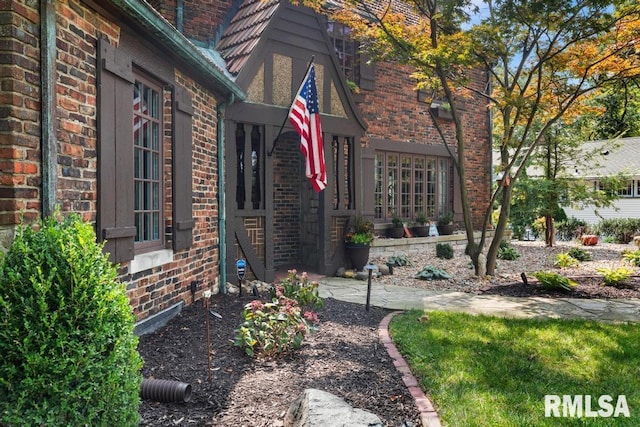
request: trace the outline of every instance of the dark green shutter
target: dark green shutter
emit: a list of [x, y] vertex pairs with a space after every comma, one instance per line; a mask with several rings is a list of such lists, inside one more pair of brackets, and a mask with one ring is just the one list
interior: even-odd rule
[[133, 149], [133, 85], [135, 81], [130, 56], [123, 51], [112, 46], [104, 39], [98, 39], [98, 94], [98, 192], [97, 234], [99, 240], [107, 240], [104, 251], [110, 253], [110, 260], [115, 263], [133, 259], [135, 228], [134, 220]]
[[173, 195], [174, 199], [173, 208], [173, 250], [180, 250], [190, 248], [192, 244], [192, 231], [195, 224], [192, 212], [192, 122], [193, 109], [191, 97], [184, 88], [177, 86], [175, 90], [175, 118], [174, 127], [175, 131], [173, 161]]
[[361, 53], [360, 58], [360, 78], [359, 87], [364, 90], [375, 90], [375, 64], [366, 64], [370, 59], [369, 55]]

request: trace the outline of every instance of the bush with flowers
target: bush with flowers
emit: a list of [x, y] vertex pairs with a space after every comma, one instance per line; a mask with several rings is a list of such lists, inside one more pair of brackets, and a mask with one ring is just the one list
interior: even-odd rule
[[345, 245], [370, 245], [374, 238], [374, 225], [372, 221], [360, 215], [357, 215], [349, 226], [345, 229], [344, 238]]
[[244, 323], [236, 330], [234, 344], [242, 348], [250, 356], [270, 358], [285, 354], [300, 347], [306, 336], [317, 328], [318, 318], [316, 313], [312, 309], [322, 307], [323, 301], [318, 295], [318, 284], [309, 281], [305, 272], [300, 278], [295, 270], [291, 270], [288, 277], [273, 288], [270, 302], [255, 300], [245, 305], [242, 315]]

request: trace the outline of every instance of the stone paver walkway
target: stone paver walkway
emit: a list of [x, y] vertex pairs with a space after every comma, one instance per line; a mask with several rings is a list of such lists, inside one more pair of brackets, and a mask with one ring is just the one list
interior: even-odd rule
[[[372, 282], [370, 301], [370, 305], [397, 310], [419, 309], [462, 312], [502, 316], [536, 318], [579, 318], [611, 322], [640, 322], [640, 299], [611, 300], [599, 299], [555, 298], [540, 298], [506, 297], [491, 295], [476, 295], [467, 293], [450, 291], [436, 291], [375, 283], [375, 278]], [[331, 297], [342, 301], [366, 304], [367, 282], [358, 280], [332, 277], [320, 278], [320, 297]]]

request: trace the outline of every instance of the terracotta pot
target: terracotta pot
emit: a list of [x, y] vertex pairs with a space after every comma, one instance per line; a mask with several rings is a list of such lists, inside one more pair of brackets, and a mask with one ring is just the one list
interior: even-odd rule
[[362, 271], [364, 267], [367, 263], [369, 259], [370, 245], [358, 244], [346, 244], [345, 248], [347, 256], [348, 256], [351, 262], [352, 267], [358, 271]]
[[593, 246], [597, 245], [598, 241], [598, 236], [596, 235], [584, 235], [581, 237], [582, 243], [583, 245], [588, 246]]

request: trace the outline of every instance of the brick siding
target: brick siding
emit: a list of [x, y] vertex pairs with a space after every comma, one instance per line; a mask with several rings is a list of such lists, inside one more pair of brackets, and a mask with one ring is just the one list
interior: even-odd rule
[[[97, 131], [96, 44], [98, 35], [106, 36], [112, 44], [118, 45], [121, 29], [119, 24], [74, 0], [56, 2], [56, 117], [55, 128], [58, 146], [57, 159], [57, 200], [63, 212], [79, 212], [86, 221], [95, 222], [97, 213]], [[9, 3], [0, 13], [9, 30], [0, 39], [0, 96], [3, 102], [0, 131], [0, 245], [7, 247], [14, 227], [22, 214], [27, 222], [36, 219], [41, 214], [40, 92], [39, 11], [14, 1]], [[128, 274], [127, 263], [119, 267], [120, 278], [125, 282], [134, 312], [140, 320], [180, 301], [191, 302], [191, 285], [194, 281], [198, 286], [197, 299], [205, 288], [213, 287], [218, 277], [219, 247], [217, 188], [218, 179], [217, 160], [217, 118], [215, 107], [218, 101], [212, 93], [188, 75], [175, 69], [175, 81], [188, 90], [193, 100], [193, 214], [195, 221], [192, 248], [174, 253], [172, 262], [134, 274]], [[171, 164], [170, 126], [165, 131], [165, 165], [170, 172]], [[166, 185], [165, 203], [168, 210], [172, 202], [171, 185]], [[171, 225], [170, 209], [167, 224]]]

